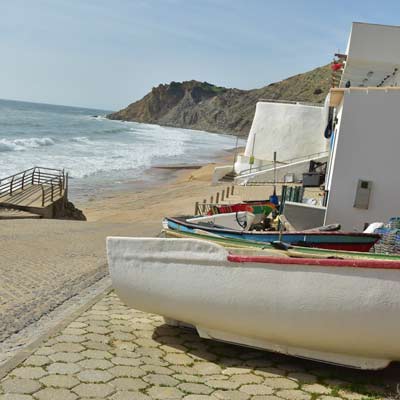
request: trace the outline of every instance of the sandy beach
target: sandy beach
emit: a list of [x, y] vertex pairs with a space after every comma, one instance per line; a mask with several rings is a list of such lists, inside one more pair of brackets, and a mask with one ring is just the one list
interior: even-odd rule
[[224, 153], [219, 162], [207, 164], [203, 166], [194, 168], [189, 165], [185, 167], [168, 166], [158, 173], [163, 173], [166, 181], [137, 188], [133, 182], [132, 189], [118, 192], [110, 191], [102, 198], [95, 198], [94, 200], [75, 204], [84, 211], [88, 221], [96, 221], [120, 223], [137, 223], [137, 232], [140, 232], [139, 224], [146, 223], [154, 223], [160, 225], [160, 221], [165, 215], [188, 214], [193, 214], [195, 202], [208, 198], [217, 192], [217, 187], [211, 185], [211, 179], [213, 171], [216, 166], [232, 164], [233, 154]]

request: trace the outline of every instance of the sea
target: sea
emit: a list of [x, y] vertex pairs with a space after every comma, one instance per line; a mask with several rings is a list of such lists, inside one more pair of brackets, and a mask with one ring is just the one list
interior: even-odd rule
[[69, 175], [69, 191], [71, 200], [85, 201], [100, 197], [109, 191], [130, 190], [158, 183], [168, 178], [171, 173], [154, 167], [169, 165], [199, 165], [216, 160], [225, 151], [233, 149], [236, 145], [243, 145], [243, 141], [230, 135], [216, 134], [202, 131], [174, 128], [142, 123], [109, 120], [105, 116], [112, 111], [5, 100], [0, 100], [0, 179], [34, 166], [64, 169]]

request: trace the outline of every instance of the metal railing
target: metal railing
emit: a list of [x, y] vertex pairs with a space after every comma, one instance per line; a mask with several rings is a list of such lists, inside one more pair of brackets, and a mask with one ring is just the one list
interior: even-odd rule
[[[329, 152], [326, 151], [322, 152], [314, 153], [312, 154], [283, 161], [276, 161], [277, 167], [285, 166], [299, 162], [304, 161], [306, 161], [310, 159], [319, 157], [328, 156]], [[252, 173], [260, 172], [272, 169], [274, 168], [274, 164], [272, 161], [271, 163], [263, 165], [256, 167], [250, 168], [243, 170], [238, 174], [237, 174], [235, 178], [239, 178], [249, 174], [254, 174]]]
[[10, 176], [0, 179], [0, 201], [6, 198], [12, 203], [12, 196], [34, 186], [39, 186], [41, 190], [41, 203], [42, 207], [51, 202], [53, 202], [56, 196], [60, 197], [66, 192], [68, 185], [68, 174], [62, 170], [44, 167], [40, 167], [36, 166]]

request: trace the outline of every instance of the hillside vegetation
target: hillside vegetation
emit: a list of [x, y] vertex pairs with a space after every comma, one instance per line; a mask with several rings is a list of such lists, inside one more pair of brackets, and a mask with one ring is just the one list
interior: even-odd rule
[[195, 81], [173, 82], [155, 87], [144, 97], [119, 111], [108, 115], [109, 119], [132, 121], [184, 128], [194, 129], [245, 136], [248, 134], [254, 114], [256, 104], [258, 100], [265, 99], [300, 101], [322, 103], [330, 88], [331, 72], [329, 64], [305, 73], [299, 74], [278, 82], [270, 84], [259, 89], [245, 90], [216, 86], [206, 82]]

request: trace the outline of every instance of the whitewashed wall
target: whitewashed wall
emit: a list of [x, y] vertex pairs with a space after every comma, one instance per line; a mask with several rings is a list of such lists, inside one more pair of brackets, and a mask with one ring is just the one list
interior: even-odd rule
[[256, 159], [265, 160], [273, 160], [273, 154], [276, 150], [278, 160], [284, 161], [314, 153], [322, 152], [326, 150], [327, 142], [323, 135], [326, 124], [326, 108], [296, 104], [289, 104], [269, 102], [258, 102], [256, 108], [255, 114], [249, 135], [244, 155], [249, 157], [253, 154]]
[[[331, 167], [329, 180], [330, 190], [325, 223], [341, 223], [344, 230], [362, 229], [365, 222], [386, 221], [393, 216], [400, 216], [400, 125], [399, 121], [400, 105], [400, 90], [383, 90], [375, 89], [351, 91], [351, 89], [345, 92], [341, 109], [340, 125], [336, 139], [334, 153], [335, 159]], [[368, 180], [372, 181], [372, 188], [368, 210], [357, 209], [353, 207], [358, 179]]]
[[[400, 27], [375, 24], [359, 23], [357, 22], [352, 24], [352, 28], [347, 47], [347, 60], [344, 72], [341, 81], [342, 88], [348, 80], [351, 82], [351, 86], [375, 86], [379, 84], [384, 80], [383, 86], [400, 86]], [[398, 67], [397, 71], [393, 70]]]

